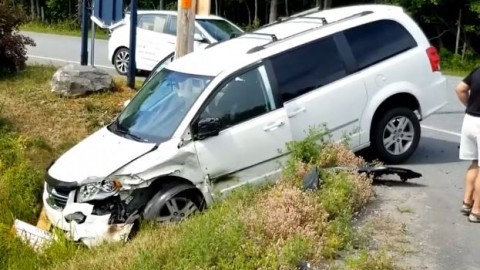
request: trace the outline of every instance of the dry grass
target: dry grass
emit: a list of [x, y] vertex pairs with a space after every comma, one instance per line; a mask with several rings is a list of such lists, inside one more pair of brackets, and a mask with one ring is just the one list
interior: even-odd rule
[[[248, 237], [254, 239], [265, 249], [269, 249], [274, 250], [276, 254], [282, 254], [289, 242], [297, 239], [301, 239], [305, 240], [307, 249], [302, 251], [304, 257], [320, 259], [321, 250], [324, 236], [324, 231], [328, 225], [327, 220], [328, 214], [322, 205], [318, 200], [318, 195], [313, 192], [306, 192], [301, 190], [297, 187], [284, 183], [280, 183], [270, 190], [259, 196], [256, 202], [249, 208], [241, 212], [242, 219], [247, 229]], [[288, 259], [285, 263], [288, 265]], [[278, 260], [282, 260], [281, 256]]]
[[[14, 123], [15, 131], [31, 140], [31, 144], [55, 154], [63, 151], [100, 127], [110, 122], [121, 109], [124, 101], [130, 98], [136, 92], [124, 86], [124, 81], [118, 80], [118, 86], [111, 92], [96, 93], [80, 98], [62, 98], [50, 92], [50, 79], [55, 71], [53, 67], [32, 66], [12, 78], [0, 78], [0, 101], [2, 105], [1, 113], [3, 117]], [[42, 160], [41, 164], [48, 162]]]

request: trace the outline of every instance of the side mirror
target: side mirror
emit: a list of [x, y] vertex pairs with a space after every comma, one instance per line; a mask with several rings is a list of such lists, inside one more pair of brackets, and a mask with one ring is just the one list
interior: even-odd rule
[[194, 40], [199, 42], [206, 43], [210, 43], [204, 36], [199, 33], [194, 33]]
[[220, 128], [220, 122], [218, 118], [204, 118], [206, 119], [201, 119], [198, 123], [198, 130], [197, 135], [196, 137], [201, 140], [206, 138], [209, 137], [216, 136], [219, 134]]
[[131, 100], [129, 99], [130, 100], [126, 100], [123, 105], [123, 107], [124, 109], [127, 105], [128, 107], [128, 103], [129, 104]]

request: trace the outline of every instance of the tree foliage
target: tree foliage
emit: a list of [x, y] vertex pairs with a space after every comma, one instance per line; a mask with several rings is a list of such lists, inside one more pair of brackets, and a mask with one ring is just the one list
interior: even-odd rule
[[8, 0], [0, 0], [0, 70], [16, 71], [24, 67], [27, 59], [26, 56], [26, 45], [34, 46], [35, 44], [33, 40], [18, 33], [18, 26], [26, 21], [27, 18], [21, 9], [13, 6], [6, 1]]
[[[375, 3], [382, 4], [382, 3], [398, 5], [408, 11], [425, 32], [431, 43], [440, 49], [444, 49], [464, 55], [480, 53], [480, 0], [294, 0], [211, 0], [211, 13], [225, 17], [248, 30], [254, 29], [260, 25], [266, 24], [279, 17], [286, 16], [317, 6], [324, 8], [336, 7], [354, 4]], [[48, 23], [63, 21], [75, 22], [78, 26], [80, 22], [81, 9], [79, 9], [82, 0], [9, 0], [20, 6], [34, 18], [39, 19], [42, 7], [44, 11], [44, 20]], [[138, 0], [139, 9], [176, 9], [177, 0]], [[124, 8], [128, 9], [131, 0], [124, 0]], [[85, 0], [90, 4], [93, 0]]]

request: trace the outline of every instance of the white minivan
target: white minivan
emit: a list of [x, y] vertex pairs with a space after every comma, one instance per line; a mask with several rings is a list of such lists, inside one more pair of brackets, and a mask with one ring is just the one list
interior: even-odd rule
[[[175, 51], [177, 29], [177, 12], [165, 10], [142, 10], [137, 12], [136, 69], [150, 72], [156, 64], [165, 57]], [[235, 36], [243, 33], [242, 29], [230, 21], [218, 16], [212, 15], [195, 15], [195, 24], [194, 49], [202, 49], [210, 44], [223, 41]], [[108, 58], [114, 66], [117, 72], [122, 75], [127, 75], [129, 61], [130, 19], [130, 15], [128, 12], [122, 21], [109, 27], [110, 37], [108, 43]]]
[[176, 59], [156, 70], [114, 121], [83, 140], [61, 156], [48, 168], [43, 196], [47, 217], [56, 226], [68, 232], [73, 239], [91, 245], [103, 240], [119, 240], [130, 233], [132, 226], [142, 219], [163, 222], [178, 221], [206, 208], [218, 195], [248, 183], [261, 183], [267, 179], [276, 179], [287, 156], [286, 142], [304, 139], [310, 127], [326, 124], [334, 140], [340, 141], [346, 133], [350, 133], [350, 146], [355, 151], [371, 146], [385, 162], [399, 163], [411, 156], [420, 141], [420, 122], [447, 104], [446, 78], [441, 73], [439, 56], [416, 23], [400, 7], [384, 5], [359, 5], [322, 11], [309, 12], [294, 18], [289, 18]]

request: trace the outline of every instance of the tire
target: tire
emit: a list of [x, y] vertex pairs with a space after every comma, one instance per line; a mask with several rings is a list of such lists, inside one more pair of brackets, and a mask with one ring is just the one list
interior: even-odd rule
[[409, 158], [413, 154], [417, 147], [421, 136], [421, 130], [419, 120], [415, 113], [410, 109], [401, 107], [388, 110], [375, 125], [372, 131], [372, 143], [379, 159], [383, 162], [393, 164], [401, 163]]
[[123, 47], [116, 51], [113, 57], [113, 63], [116, 70], [120, 75], [127, 75], [128, 71], [128, 66], [130, 58], [129, 51], [127, 48]]
[[144, 209], [143, 216], [144, 220], [153, 220], [160, 224], [163, 223], [177, 223], [182, 221], [185, 219], [190, 217], [199, 212], [203, 211], [204, 207], [204, 202], [203, 197], [196, 192], [196, 188], [190, 185], [180, 184], [171, 186], [167, 186], [163, 188], [154, 195], [146, 205]]

